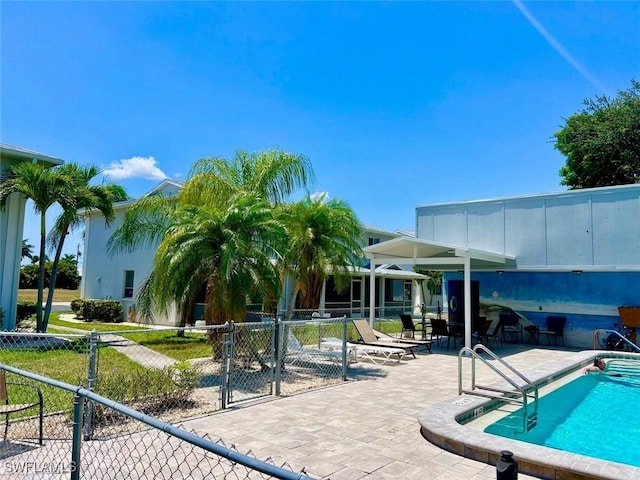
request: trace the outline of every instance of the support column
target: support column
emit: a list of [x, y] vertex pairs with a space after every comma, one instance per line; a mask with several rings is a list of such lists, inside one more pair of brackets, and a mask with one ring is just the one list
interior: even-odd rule
[[465, 255], [464, 262], [464, 296], [465, 300], [464, 304], [465, 320], [465, 346], [471, 349], [471, 334], [472, 336], [471, 327], [472, 324], [471, 319], [471, 280], [470, 276], [471, 272], [470, 257]]
[[372, 257], [370, 260], [370, 307], [369, 322], [372, 328], [374, 327], [375, 319], [375, 265], [374, 260]]

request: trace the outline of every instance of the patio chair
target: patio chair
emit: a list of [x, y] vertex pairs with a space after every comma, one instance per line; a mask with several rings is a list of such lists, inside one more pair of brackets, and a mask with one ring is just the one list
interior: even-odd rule
[[410, 333], [410, 338], [415, 339], [415, 332], [417, 331], [422, 332], [422, 339], [426, 338], [426, 323], [415, 324], [411, 315], [407, 314], [399, 314], [402, 324], [401, 336], [404, 340], [406, 333]]
[[499, 315], [500, 323], [502, 331], [502, 341], [506, 343], [507, 335], [515, 335], [515, 338], [518, 343], [522, 343], [522, 335], [523, 331], [522, 326], [520, 323], [520, 318], [517, 314], [513, 313], [500, 313]]
[[499, 320], [495, 326], [494, 325], [495, 321], [491, 320], [485, 318], [482, 325], [477, 338], [479, 342], [485, 345], [491, 350], [491, 341], [493, 340], [497, 348], [501, 348], [502, 344], [502, 326]]
[[562, 316], [548, 316], [546, 322], [546, 329], [542, 329], [537, 333], [540, 335], [545, 335], [547, 338], [547, 343], [550, 344], [550, 337], [554, 337], [556, 339], [555, 342], [557, 345], [557, 338], [561, 341], [564, 347], [564, 340], [563, 335], [564, 329], [566, 322], [566, 317]]
[[414, 344], [418, 346], [422, 346], [430, 353], [432, 353], [431, 348], [432, 344], [432, 340], [422, 340], [410, 338], [402, 338], [400, 339], [379, 331], [374, 329], [372, 329], [379, 341], [383, 342], [396, 343], [407, 343]]
[[[361, 338], [360, 344], [376, 347], [389, 347], [389, 342], [382, 341], [377, 338], [373, 330], [366, 319], [351, 319], [356, 329]], [[400, 341], [398, 342], [394, 342], [393, 348], [402, 349], [407, 353], [412, 354], [414, 358], [416, 358], [414, 350], [417, 348], [417, 345], [410, 343]]]
[[445, 319], [431, 319], [431, 324], [432, 328], [431, 333], [432, 341], [435, 337], [437, 345], [440, 345], [444, 337], [447, 341], [447, 349], [448, 351], [451, 338], [455, 339], [454, 340], [454, 348], [455, 348], [457, 339], [461, 339], [460, 340], [462, 344], [462, 337], [461, 332], [455, 332], [451, 331]]
[[[24, 383], [12, 382], [6, 382], [5, 371], [0, 368], [0, 414], [5, 416], [4, 440], [7, 440], [9, 421], [9, 415], [38, 407], [39, 409], [39, 444], [43, 446], [43, 396], [41, 390], [36, 386]], [[26, 399], [26, 389], [33, 389], [37, 397], [37, 401], [27, 401], [27, 403], [19, 403], [11, 404], [7, 385], [19, 386], [17, 387], [22, 390], [20, 400]]]

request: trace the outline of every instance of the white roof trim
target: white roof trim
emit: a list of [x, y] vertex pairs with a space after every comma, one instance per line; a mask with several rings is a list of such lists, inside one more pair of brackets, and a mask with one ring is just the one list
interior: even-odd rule
[[463, 267], [466, 258], [470, 259], [472, 270], [516, 268], [514, 256], [464, 247], [456, 245], [403, 236], [363, 248], [364, 252], [374, 265], [388, 263], [421, 265], [427, 267], [433, 267], [438, 270], [457, 270]]

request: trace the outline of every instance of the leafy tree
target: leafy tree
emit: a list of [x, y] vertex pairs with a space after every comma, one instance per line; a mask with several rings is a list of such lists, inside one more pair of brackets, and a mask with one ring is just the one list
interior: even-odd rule
[[[142, 246], [152, 247], [159, 244], [154, 261], [154, 269], [137, 292], [138, 311], [144, 319], [151, 320], [155, 308], [165, 311], [171, 301], [176, 303], [183, 326], [194, 305], [197, 297], [205, 284], [205, 320], [207, 324], [245, 319], [247, 296], [259, 293], [263, 297], [273, 297], [278, 291], [278, 283], [271, 263], [264, 263], [265, 255], [277, 258], [279, 247], [284, 244], [282, 226], [274, 217], [274, 205], [285, 200], [297, 189], [306, 187], [313, 179], [311, 165], [306, 157], [278, 150], [270, 150], [251, 154], [238, 150], [232, 160], [216, 157], [199, 160], [192, 168], [189, 178], [176, 197], [153, 196], [144, 198], [134, 203], [126, 213], [124, 223], [115, 231], [108, 244], [108, 251], [113, 253]], [[193, 270], [185, 271], [176, 260], [178, 258]], [[178, 239], [189, 243], [180, 244]]]
[[[109, 225], [115, 217], [112, 203], [128, 199], [126, 192], [120, 185], [111, 183], [99, 185], [91, 185], [90, 182], [101, 173], [98, 167], [91, 165], [81, 166], [75, 163], [69, 163], [56, 168], [56, 173], [68, 179], [64, 198], [59, 202], [63, 210], [56, 220], [48, 239], [49, 247], [55, 250], [55, 255], [52, 263], [50, 285], [42, 325], [45, 332], [46, 330], [51, 310], [55, 287], [59, 284], [56, 281], [65, 239], [69, 232], [79, 227], [83, 222], [78, 213], [78, 209], [95, 209], [101, 212], [105, 219], [105, 223]], [[66, 285], [75, 284], [73, 280], [67, 280]], [[72, 265], [75, 265], [75, 259], [72, 255]], [[67, 276], [74, 276], [67, 270]], [[77, 277], [77, 267], [75, 271]]]
[[566, 119], [563, 128], [555, 134], [555, 148], [567, 157], [566, 164], [560, 169], [561, 183], [573, 189], [640, 183], [640, 82], [632, 79], [632, 86], [627, 90], [618, 92], [617, 98], [610, 99], [605, 96], [599, 96], [584, 101], [585, 107], [582, 111]]
[[[73, 255], [71, 255], [71, 259], [67, 258], [61, 258], [57, 267], [57, 273], [55, 281], [55, 288], [59, 288], [73, 290], [78, 288], [80, 283], [80, 276], [77, 269], [77, 264]], [[49, 292], [53, 291], [52, 283], [50, 280], [49, 287]], [[53, 271], [53, 263], [50, 263], [50, 270]], [[51, 279], [54, 277], [51, 274]]]
[[14, 193], [22, 194], [33, 202], [35, 211], [40, 214], [40, 250], [38, 261], [39, 266], [38, 277], [38, 287], [36, 319], [37, 331], [43, 331], [43, 313], [42, 309], [45, 274], [46, 219], [46, 211], [55, 203], [64, 203], [71, 205], [73, 201], [66, 187], [69, 182], [68, 178], [41, 164], [26, 162], [14, 164], [6, 173], [0, 182], [0, 208], [4, 209], [8, 196]]
[[283, 272], [293, 277], [293, 288], [287, 311], [287, 320], [291, 317], [293, 306], [299, 293], [302, 308], [318, 308], [325, 281], [330, 274], [334, 275], [337, 288], [346, 288], [349, 284], [348, 267], [358, 265], [362, 255], [360, 244], [361, 225], [352, 209], [343, 201], [336, 199], [327, 200], [325, 194], [313, 197], [308, 196], [296, 203], [283, 207], [282, 219], [288, 234], [288, 243], [283, 261]]
[[22, 241], [22, 245], [21, 258], [25, 258], [26, 257], [30, 259], [34, 258], [33, 257], [33, 250], [34, 246], [27, 243], [27, 241], [23, 239]]

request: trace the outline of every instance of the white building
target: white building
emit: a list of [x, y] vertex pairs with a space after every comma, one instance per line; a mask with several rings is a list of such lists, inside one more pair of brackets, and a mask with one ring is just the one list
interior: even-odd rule
[[[1, 268], [0, 275], [0, 308], [4, 313], [4, 318], [2, 326], [2, 330], [13, 330], [15, 327], [16, 309], [19, 285], [19, 279], [26, 198], [22, 194], [14, 193], [8, 197], [4, 209], [0, 211], [0, 264]], [[62, 160], [41, 153], [10, 145], [0, 144], [0, 175], [4, 175], [6, 170], [17, 163], [24, 162], [40, 163], [47, 166], [54, 166], [62, 164]]]
[[[112, 234], [123, 222], [126, 211], [134, 201], [119, 202], [113, 206], [117, 217], [108, 228], [101, 214], [96, 211], [83, 212], [85, 219], [84, 256], [81, 286], [81, 294], [83, 298], [114, 299], [122, 302], [125, 313], [131, 321], [135, 312], [136, 296], [141, 282], [150, 275], [157, 244], [152, 245], [129, 252], [123, 252], [112, 256], [107, 253], [107, 243]], [[375, 303], [377, 314], [397, 317], [397, 313], [408, 312], [417, 313], [423, 300], [422, 289], [418, 287], [426, 277], [396, 265], [380, 265], [376, 270]], [[367, 313], [370, 292], [369, 281], [369, 269], [365, 268], [353, 269], [352, 287], [343, 293], [337, 293], [332, 287], [332, 279], [328, 280], [320, 307], [321, 312], [345, 313], [356, 316], [363, 316]], [[365, 246], [379, 243], [401, 236], [401, 233], [391, 232], [371, 227], [364, 227]], [[173, 195], [179, 191], [183, 184], [177, 181], [165, 180], [145, 195], [161, 193], [166, 196]], [[154, 323], [172, 325], [177, 325], [178, 319], [174, 312], [167, 317], [155, 319]], [[197, 307], [192, 320], [198, 320], [202, 309]], [[287, 309], [283, 299], [280, 306], [282, 310]], [[290, 298], [285, 291], [284, 299]]]
[[[416, 207], [416, 239], [397, 239], [365, 249], [378, 261], [404, 261], [444, 271], [445, 296], [448, 280], [478, 281], [481, 306], [502, 306], [515, 310], [537, 325], [543, 326], [549, 315], [561, 315], [567, 318], [565, 339], [570, 346], [592, 347], [592, 332], [597, 328], [611, 328], [613, 323], [619, 323], [618, 306], [640, 306], [640, 184], [481, 200], [427, 205]], [[464, 320], [470, 322], [471, 310], [468, 304]]]

